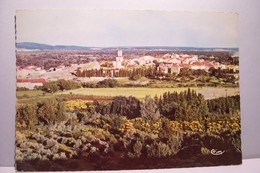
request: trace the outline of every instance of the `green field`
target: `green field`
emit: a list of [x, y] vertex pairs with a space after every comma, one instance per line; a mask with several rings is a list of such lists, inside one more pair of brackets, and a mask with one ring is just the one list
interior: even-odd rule
[[[156, 88], [138, 87], [136, 87], [131, 88], [82, 88], [68, 91], [56, 93], [59, 94], [71, 94], [88, 95], [101, 96], [105, 96], [112, 97], [121, 95], [122, 96], [133, 96], [139, 98], [143, 98], [147, 95], [149, 95], [153, 97], [157, 94], [158, 96], [163, 94], [164, 93], [169, 91], [172, 92], [176, 91], [179, 92], [186, 90], [188, 89], [186, 88]], [[198, 88], [192, 88], [190, 89], [198, 90]]]
[[30, 90], [26, 91], [17, 91], [16, 94], [17, 100], [16, 102], [18, 107], [20, 104], [29, 103], [33, 103], [38, 102], [44, 99], [53, 97], [53, 94], [49, 93], [45, 93], [44, 91], [36, 90]]
[[43, 96], [44, 91], [38, 90], [29, 90], [25, 91], [18, 91], [17, 90], [16, 95], [19, 99], [19, 97], [30, 97]]
[[[125, 96], [133, 96], [142, 99], [147, 95], [154, 97], [155, 95], [159, 96], [166, 92], [173, 92], [175, 91], [180, 92], [188, 89], [186, 88], [181, 88], [183, 87], [175, 88], [160, 88], [138, 87], [122, 88], [118, 87], [120, 88], [83, 88], [65, 91], [62, 91], [54, 93], [46, 93], [42, 91], [37, 91], [33, 90], [27, 91], [17, 91], [17, 105], [27, 103], [39, 102], [40, 101], [49, 98], [64, 95], [64, 94], [68, 95], [73, 94], [78, 95], [106, 97]], [[212, 99], [216, 98], [229, 96], [236, 95], [240, 94], [239, 89], [240, 88], [224, 88], [204, 87], [202, 88], [196, 87], [195, 87], [189, 89], [192, 89], [199, 93], [201, 93], [205, 98], [206, 99]]]

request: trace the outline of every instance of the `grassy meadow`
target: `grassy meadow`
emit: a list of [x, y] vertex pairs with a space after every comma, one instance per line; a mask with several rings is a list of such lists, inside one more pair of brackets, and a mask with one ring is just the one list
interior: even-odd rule
[[[181, 87], [173, 88], [160, 88], [138, 87], [132, 87], [128, 88], [122, 87], [114, 88], [82, 88], [71, 90], [65, 91], [61, 91], [54, 93], [47, 93], [43, 91], [38, 90], [18, 91], [17, 92], [17, 105], [26, 103], [30, 103], [35, 102], [49, 98], [66, 95], [78, 95], [87, 96], [108, 97], [123, 96], [127, 97], [132, 96], [141, 99], [145, 98], [145, 96], [149, 95], [152, 97], [156, 96], [155, 95], [159, 96], [166, 92], [181, 92], [187, 90], [188, 88]], [[205, 87], [201, 88], [197, 87], [193, 87], [189, 89], [191, 89], [203, 95], [205, 99], [212, 99], [221, 97], [230, 96], [236, 95], [240, 93], [239, 88], [223, 88]]]
[[[136, 87], [137, 88], [133, 87], [129, 88], [82, 88], [68, 91], [56, 93], [59, 95], [60, 94], [70, 94], [87, 95], [102, 96], [111, 97], [120, 96], [124, 96], [128, 97], [129, 96], [133, 96], [140, 99], [145, 97], [147, 95], [151, 95], [149, 96], [154, 97], [155, 95], [159, 96], [166, 92], [172, 92], [176, 91], [179, 92], [187, 90], [187, 88], [160, 88]], [[190, 89], [197, 90], [198, 90], [198, 88], [192, 88]]]

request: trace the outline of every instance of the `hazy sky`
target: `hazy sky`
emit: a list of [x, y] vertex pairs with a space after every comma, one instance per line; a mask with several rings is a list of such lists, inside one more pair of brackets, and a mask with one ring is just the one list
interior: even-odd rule
[[27, 10], [17, 11], [16, 15], [17, 37], [17, 42], [35, 42], [56, 45], [70, 45], [93, 46], [103, 47], [114, 46], [182, 46], [207, 47], [238, 47], [239, 34], [238, 33], [238, 15], [234, 13], [191, 12], [169, 11], [145, 11], [111, 10], [84, 10]]

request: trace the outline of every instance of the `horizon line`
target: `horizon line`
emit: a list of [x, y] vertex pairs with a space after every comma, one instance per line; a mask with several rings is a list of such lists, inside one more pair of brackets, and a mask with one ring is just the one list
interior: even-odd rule
[[213, 48], [218, 49], [216, 48], [223, 49], [239, 49], [239, 47], [233, 47], [215, 46], [205, 47], [207, 46], [171, 46], [167, 45], [169, 46], [161, 45], [146, 45], [126, 46], [125, 45], [119, 46], [89, 46], [74, 44], [55, 44], [35, 42], [25, 41], [21, 41], [23, 42], [16, 42], [16, 44], [27, 43], [33, 43], [45, 45], [52, 46], [68, 46], [66, 47], [73, 46], [81, 47], [92, 48], [117, 48], [115, 47], [119, 48], [134, 47], [169, 47], [169, 48], [171, 47], [175, 47], [179, 48], [177, 47], [186, 48]]

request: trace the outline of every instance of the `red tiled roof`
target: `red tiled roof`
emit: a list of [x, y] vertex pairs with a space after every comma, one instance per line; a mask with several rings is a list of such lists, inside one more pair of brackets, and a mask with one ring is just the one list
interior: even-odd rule
[[212, 67], [215, 66], [211, 63], [207, 61], [203, 62], [195, 62], [191, 65], [202, 66]]
[[46, 80], [44, 79], [17, 79], [17, 83], [46, 83]]
[[190, 67], [192, 65], [188, 64], [179, 64], [180, 67]]
[[193, 65], [204, 65], [204, 63], [202, 62], [194, 62]]
[[175, 63], [174, 63], [170, 66], [175, 67], [179, 67], [179, 65]]

